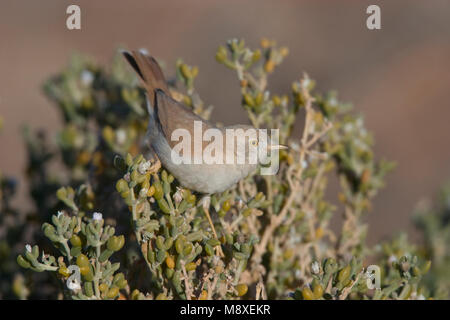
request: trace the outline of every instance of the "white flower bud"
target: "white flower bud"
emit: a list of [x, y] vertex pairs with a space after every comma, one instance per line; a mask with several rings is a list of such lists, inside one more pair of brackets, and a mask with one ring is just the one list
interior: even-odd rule
[[148, 189], [146, 188], [142, 188], [139, 192], [139, 197], [143, 198], [146, 197], [147, 193], [148, 193]]
[[388, 261], [391, 265], [392, 263], [397, 261], [397, 258], [393, 255], [391, 255], [388, 260]]
[[122, 129], [118, 129], [116, 132], [116, 140], [119, 145], [121, 145], [125, 143], [127, 136], [126, 131]]
[[178, 188], [177, 189], [177, 190], [174, 195], [173, 197], [176, 203], [180, 203], [182, 200], [183, 199], [182, 194], [182, 189]]
[[81, 74], [81, 82], [86, 86], [87, 86], [91, 85], [94, 79], [94, 75], [90, 71], [86, 70], [83, 70]]

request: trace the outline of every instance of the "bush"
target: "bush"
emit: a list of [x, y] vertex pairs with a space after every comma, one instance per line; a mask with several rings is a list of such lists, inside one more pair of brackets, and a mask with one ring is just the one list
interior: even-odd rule
[[[231, 40], [217, 50], [216, 60], [235, 72], [241, 87], [242, 106], [247, 112], [250, 123], [257, 128], [280, 128], [280, 143], [290, 146], [280, 154], [280, 172], [273, 176], [260, 176], [256, 171], [229, 191], [212, 195], [210, 204], [199, 201], [201, 195], [179, 187], [175, 178], [150, 156], [145, 139], [147, 120], [143, 94], [134, 75], [118, 54], [110, 70], [106, 71], [84, 56], [74, 56], [68, 67], [44, 85], [46, 95], [54, 102], [63, 119], [63, 127], [57, 135], [56, 145], [49, 143], [43, 131], [35, 133], [25, 127], [24, 136], [28, 152], [27, 176], [36, 210], [25, 215], [12, 208], [9, 201], [14, 191], [14, 182], [4, 177], [1, 181], [1, 291], [4, 298], [135, 299], [401, 299], [447, 298], [448, 285], [438, 271], [430, 279], [425, 276], [433, 259], [432, 271], [448, 266], [448, 247], [444, 253], [436, 248], [435, 227], [448, 237], [448, 219], [422, 218], [418, 220], [427, 235], [426, 247], [417, 249], [403, 237], [369, 248], [365, 241], [367, 228], [363, 217], [370, 209], [372, 199], [382, 187], [385, 174], [393, 168], [392, 162], [374, 159], [373, 138], [365, 128], [362, 116], [353, 113], [350, 106], [338, 100], [336, 93], [319, 94], [315, 90], [315, 82], [306, 74], [292, 84], [289, 94], [269, 94], [268, 77], [288, 54], [288, 49], [263, 38], [259, 49], [246, 48], [244, 41]], [[194, 87], [199, 68], [189, 66], [179, 59], [176, 64], [176, 81], [171, 82], [171, 95], [207, 119], [212, 110], [200, 97]], [[329, 178], [335, 175], [339, 181], [339, 204], [334, 204], [325, 197]], [[370, 289], [369, 261], [379, 267], [381, 284], [379, 289]], [[338, 233], [330, 229], [330, 219], [340, 211], [343, 215], [343, 223]], [[299, 140], [293, 136], [293, 126], [298, 116], [305, 121]], [[215, 233], [209, 226], [205, 210], [212, 215]], [[18, 271], [17, 264], [26, 270]]]

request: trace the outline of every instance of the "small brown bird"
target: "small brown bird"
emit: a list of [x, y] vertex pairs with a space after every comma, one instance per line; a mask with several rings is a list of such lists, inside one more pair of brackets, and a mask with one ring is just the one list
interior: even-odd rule
[[[196, 121], [201, 123], [203, 131], [213, 128], [223, 133], [222, 137], [226, 138], [226, 129], [252, 129], [253, 127], [246, 125], [236, 125], [218, 129], [214, 125], [197, 115], [189, 108], [172, 98], [161, 68], [154, 58], [141, 51], [122, 51], [123, 55], [139, 76], [147, 95], [147, 106], [150, 118], [148, 128], [149, 141], [153, 150], [160, 160], [164, 167], [168, 169], [178, 180], [182, 186], [201, 193], [210, 194], [225, 191], [247, 176], [257, 168], [258, 164], [247, 161], [241, 164], [237, 161], [220, 163], [177, 163], [173, 160], [172, 151], [177, 142], [171, 139], [174, 131], [181, 128], [187, 130], [191, 137], [196, 138], [194, 128]], [[231, 153], [232, 158], [237, 158], [239, 152], [235, 146], [229, 147], [225, 140], [223, 144], [223, 158], [226, 159], [227, 153]], [[248, 156], [249, 144], [256, 146], [260, 142], [258, 137], [246, 141], [245, 156]], [[209, 142], [201, 141], [202, 148], [195, 150], [192, 142], [191, 150], [194, 157], [196, 152], [202, 153]], [[268, 144], [268, 149], [280, 149], [286, 147]]]

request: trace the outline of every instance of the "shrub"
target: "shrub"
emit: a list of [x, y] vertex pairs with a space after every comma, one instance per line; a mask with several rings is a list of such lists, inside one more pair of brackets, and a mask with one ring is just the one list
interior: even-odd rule
[[[257, 128], [280, 128], [280, 143], [290, 146], [280, 156], [280, 170], [276, 176], [261, 176], [255, 172], [228, 191], [212, 195], [210, 203], [200, 202], [201, 195], [180, 187], [175, 178], [150, 156], [145, 139], [147, 121], [143, 94], [135, 77], [120, 56], [115, 57], [111, 70], [106, 71], [84, 56], [74, 56], [69, 66], [45, 84], [45, 92], [62, 116], [63, 124], [54, 145], [48, 143], [45, 133], [23, 129], [28, 155], [27, 175], [36, 209], [25, 216], [12, 209], [9, 202], [14, 186], [9, 179], [2, 179], [1, 225], [5, 230], [2, 234], [2, 268], [6, 268], [2, 281], [4, 296], [86, 299], [393, 299], [418, 299], [445, 296], [433, 281], [421, 281], [438, 255], [441, 267], [448, 262], [448, 251], [444, 258], [436, 252], [432, 233], [427, 233], [427, 248], [419, 251], [403, 237], [369, 248], [365, 241], [367, 229], [364, 219], [373, 198], [382, 187], [385, 174], [393, 168], [392, 162], [376, 159], [372, 150], [373, 138], [365, 128], [363, 118], [351, 111], [350, 105], [340, 102], [334, 92], [320, 94], [315, 91], [315, 82], [306, 74], [293, 83], [289, 93], [271, 94], [268, 90], [268, 77], [289, 53], [287, 48], [277, 46], [274, 41], [263, 39], [258, 49], [249, 49], [242, 40], [231, 40], [217, 50], [216, 60], [236, 73], [240, 86], [243, 107], [251, 124]], [[198, 69], [179, 60], [176, 64], [176, 79], [171, 84], [172, 95], [202, 117], [208, 118], [212, 110], [200, 97], [195, 88]], [[381, 273], [380, 289], [369, 289], [367, 269], [369, 261], [378, 266]], [[340, 185], [337, 205], [326, 197], [329, 177], [337, 176]], [[343, 214], [343, 224], [337, 233], [330, 228], [330, 219], [337, 214]], [[293, 127], [298, 117], [304, 122], [300, 137], [296, 137]], [[11, 262], [11, 256], [17, 256], [17, 263], [29, 271], [22, 273]], [[215, 231], [210, 228], [205, 209], [212, 215]], [[430, 222], [419, 220], [426, 231]], [[447, 222], [439, 221], [433, 224], [441, 226]]]

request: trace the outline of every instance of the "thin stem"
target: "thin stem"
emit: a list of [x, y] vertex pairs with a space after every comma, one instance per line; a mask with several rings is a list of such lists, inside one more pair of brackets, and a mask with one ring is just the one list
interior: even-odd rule
[[181, 261], [181, 266], [184, 278], [185, 288], [185, 292], [186, 298], [187, 300], [191, 300], [192, 294], [192, 290], [189, 284], [189, 278], [186, 270], [184, 261]]
[[101, 298], [100, 294], [99, 285], [99, 280], [101, 277], [101, 271], [100, 273], [101, 266], [99, 261], [98, 260], [100, 256], [101, 252], [100, 244], [99, 244], [95, 247], [96, 249], [96, 263], [94, 279], [93, 284], [94, 282], [94, 288], [95, 296], [100, 299]]

